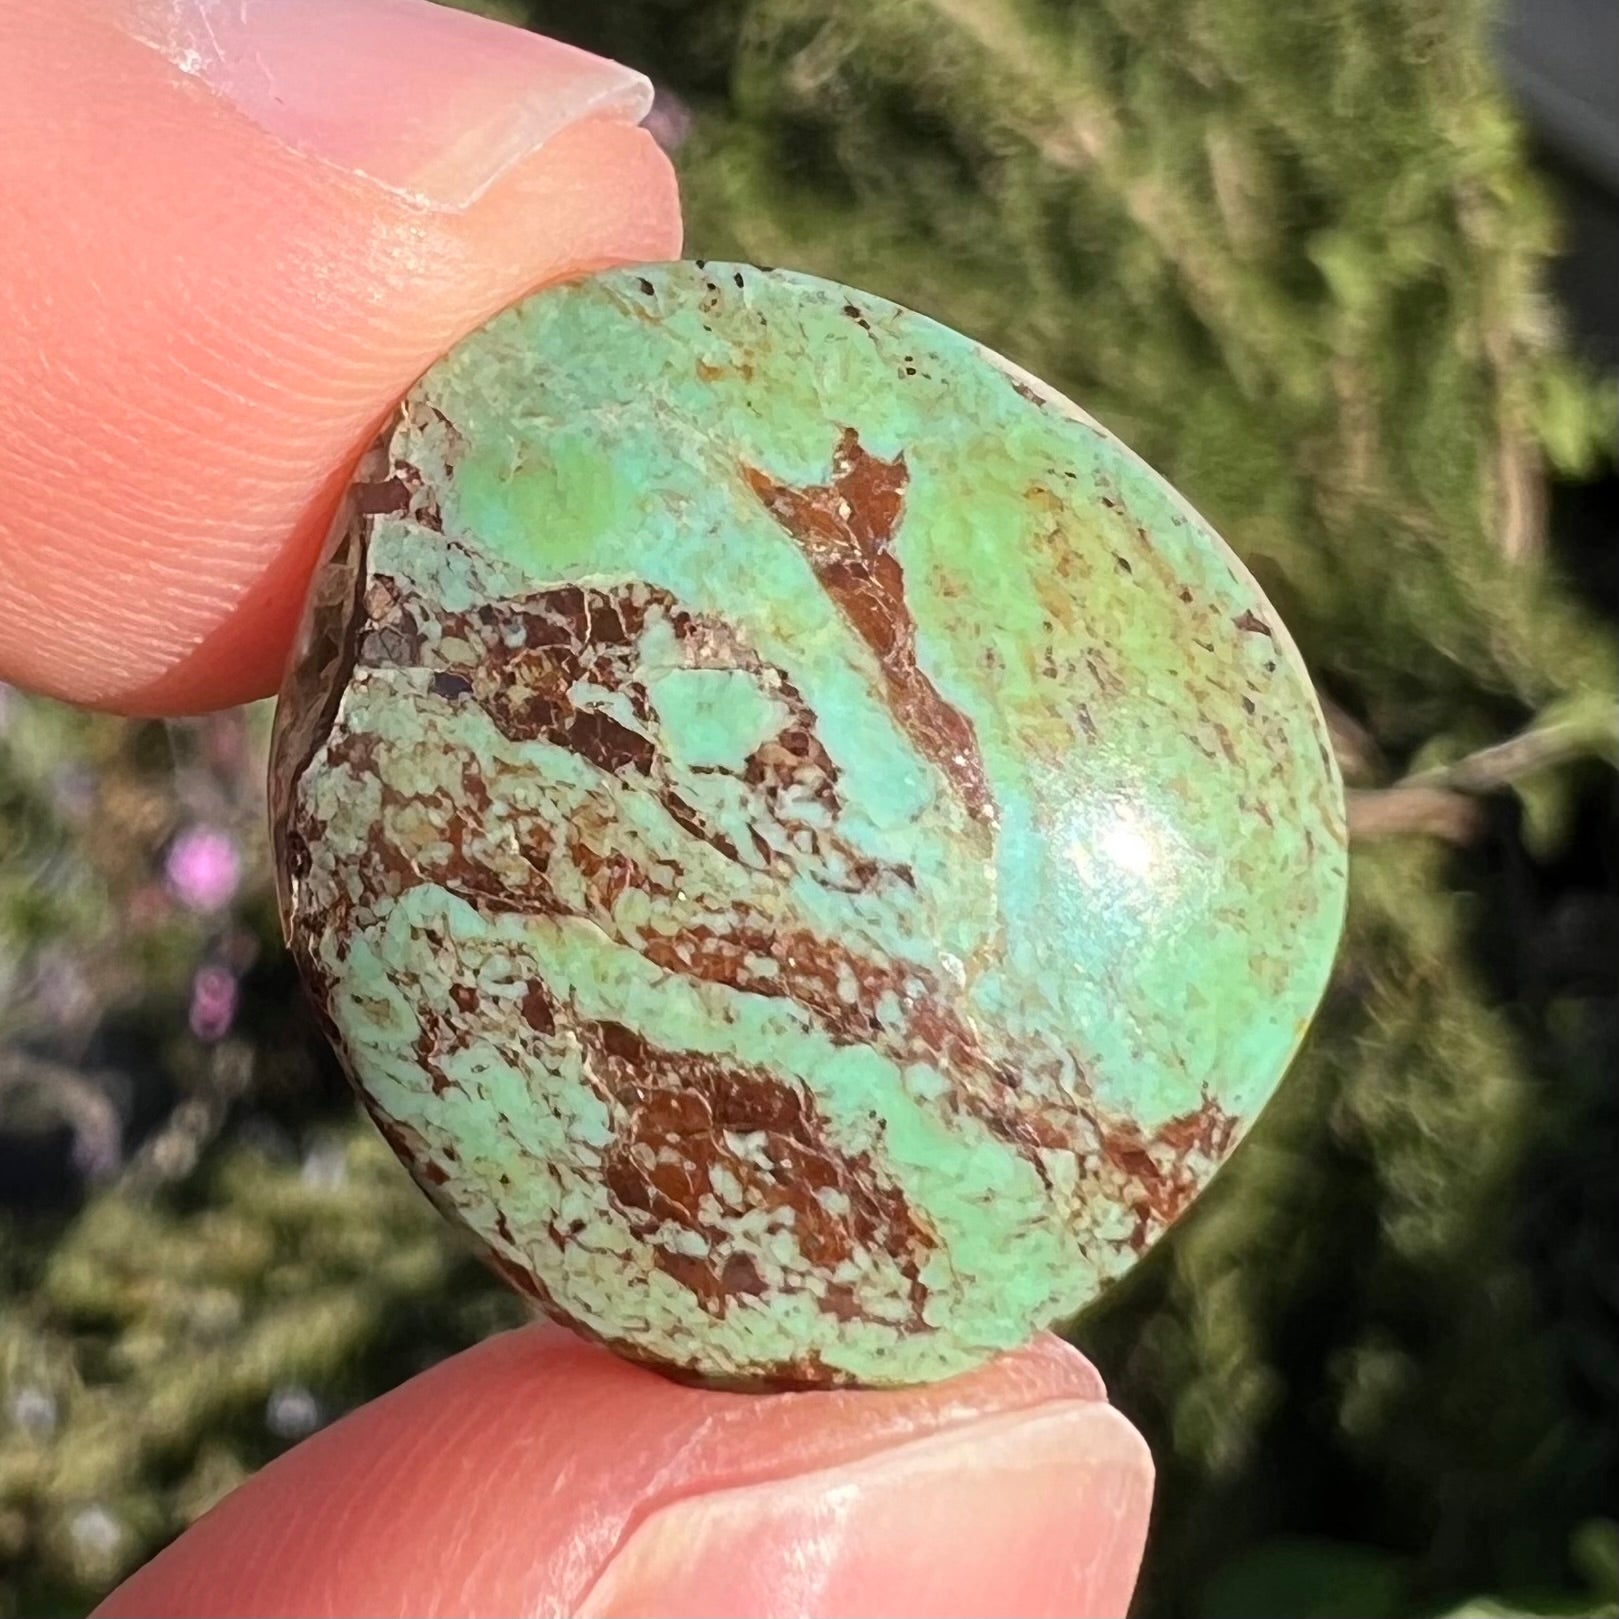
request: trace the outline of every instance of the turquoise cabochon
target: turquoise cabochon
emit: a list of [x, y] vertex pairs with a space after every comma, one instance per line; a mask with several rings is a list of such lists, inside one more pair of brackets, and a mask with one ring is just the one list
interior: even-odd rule
[[537, 293], [469, 337], [420, 381], [364, 467], [320, 569], [279, 717], [273, 783], [284, 922], [304, 975], [368, 1108], [422, 1184], [546, 1310], [629, 1355], [690, 1375], [741, 1383], [903, 1385], [952, 1375], [1071, 1315], [1126, 1269], [1193, 1200], [1275, 1088], [1319, 1001], [1341, 927], [1347, 871], [1343, 793], [1306, 671], [1271, 606], [1223, 543], [1162, 479], [1080, 410], [972, 340], [879, 298], [794, 273], [690, 261], [607, 272]]

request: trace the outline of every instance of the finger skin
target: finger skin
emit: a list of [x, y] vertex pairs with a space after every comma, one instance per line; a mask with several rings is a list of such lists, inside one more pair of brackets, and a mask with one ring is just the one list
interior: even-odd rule
[[98, 1615], [411, 1614], [1123, 1614], [1144, 1541], [1152, 1472], [1142, 1440], [1106, 1403], [1095, 1371], [1075, 1352], [1051, 1337], [953, 1382], [910, 1391], [751, 1395], [682, 1387], [545, 1325], [501, 1335], [437, 1367], [292, 1450], [249, 1481], [114, 1593]]
[[141, 713], [194, 711], [265, 695], [277, 685], [310, 568], [347, 471], [393, 402], [453, 340], [536, 284], [608, 263], [669, 258], [679, 253], [678, 205], [669, 163], [626, 113], [588, 108], [461, 210], [433, 208], [288, 145], [120, 26], [134, 0], [6, 0], [0, 8], [0, 482], [0, 678], [93, 705]]

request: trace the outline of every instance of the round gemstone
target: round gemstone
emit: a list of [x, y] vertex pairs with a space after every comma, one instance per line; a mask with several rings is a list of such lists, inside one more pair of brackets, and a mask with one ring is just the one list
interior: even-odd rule
[[1079, 1310], [1188, 1207], [1274, 1089], [1321, 995], [1341, 924], [1347, 866], [1342, 792], [1307, 675], [1273, 609], [1221, 541], [1162, 480], [1083, 412], [966, 337], [875, 297], [798, 274], [700, 262], [611, 271], [539, 293], [471, 336], [421, 380], [360, 472], [321, 567], [279, 713], [273, 790], [284, 926], [307, 982], [368, 1109], [423, 1186], [545, 1310], [628, 1355], [689, 1375], [739, 1383], [908, 1384], [957, 1373]]

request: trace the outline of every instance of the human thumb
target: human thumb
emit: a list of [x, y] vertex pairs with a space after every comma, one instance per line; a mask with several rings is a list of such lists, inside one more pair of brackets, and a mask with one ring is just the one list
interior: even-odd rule
[[953, 1381], [908, 1390], [746, 1394], [683, 1387], [548, 1326], [498, 1336], [430, 1370], [300, 1445], [257, 1474], [109, 1597], [96, 1616], [321, 1614], [572, 1615], [579, 1619], [667, 1619], [1023, 1616], [1027, 1619], [1119, 1619], [1127, 1609], [1144, 1547], [1153, 1472], [1143, 1439], [1106, 1401], [1098, 1374], [1071, 1348], [1049, 1337]]
[[628, 70], [532, 34], [415, 0], [12, 0], [0, 7], [0, 484], [0, 677], [96, 706], [151, 713], [207, 708], [265, 695], [278, 680], [314, 555], [351, 464], [394, 400], [458, 336], [542, 281], [609, 263], [672, 257], [679, 251], [678, 203], [668, 162], [641, 128], [650, 86]]

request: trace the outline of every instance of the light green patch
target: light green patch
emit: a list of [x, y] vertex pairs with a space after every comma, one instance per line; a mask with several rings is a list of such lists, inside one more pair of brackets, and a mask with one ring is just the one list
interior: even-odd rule
[[779, 731], [789, 716], [785, 707], [759, 688], [757, 681], [745, 671], [720, 669], [673, 669], [653, 679], [648, 689], [660, 723], [662, 741], [674, 759], [688, 768], [739, 769], [758, 746]]

